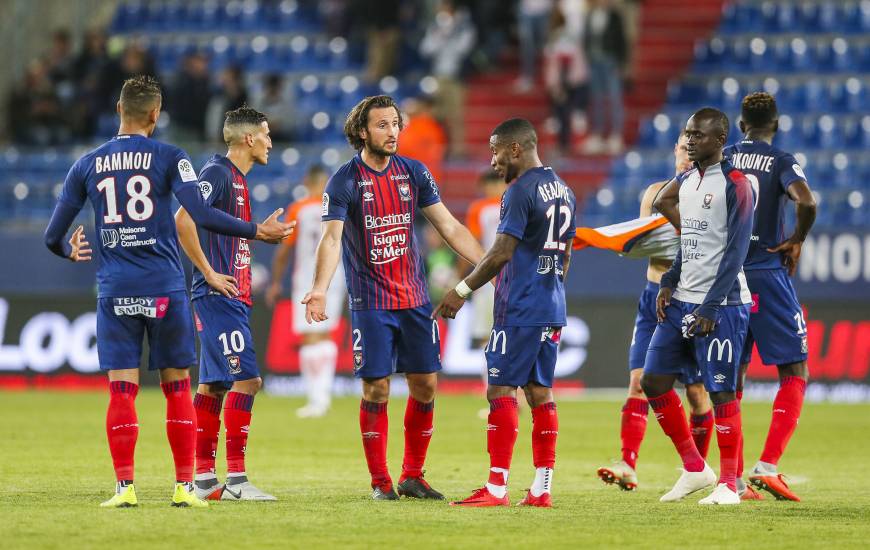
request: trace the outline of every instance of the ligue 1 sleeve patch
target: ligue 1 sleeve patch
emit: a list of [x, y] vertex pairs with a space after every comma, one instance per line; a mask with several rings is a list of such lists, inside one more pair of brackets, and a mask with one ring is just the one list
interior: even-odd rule
[[793, 171], [800, 177], [805, 181], [806, 181], [806, 177], [804, 172], [802, 168], [799, 164], [796, 163], [792, 165], [792, 167]]
[[330, 199], [328, 194], [324, 192], [322, 196], [322, 216], [327, 216], [329, 213], [329, 207]]
[[190, 161], [186, 159], [181, 159], [178, 163], [177, 167], [182, 181], [185, 182], [192, 182], [197, 180], [197, 176]]
[[198, 183], [201, 194], [204, 200], [207, 200], [213, 192], [213, 186], [210, 182], [202, 181]]
[[170, 297], [117, 297], [113, 299], [113, 308], [115, 316], [140, 316], [148, 318], [160, 319], [166, 316], [168, 309]]

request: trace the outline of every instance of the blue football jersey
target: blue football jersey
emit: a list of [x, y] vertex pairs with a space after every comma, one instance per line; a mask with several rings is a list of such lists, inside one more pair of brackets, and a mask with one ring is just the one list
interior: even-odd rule
[[766, 249], [775, 247], [785, 239], [785, 206], [789, 199], [787, 189], [794, 182], [800, 180], [806, 181], [806, 176], [793, 155], [786, 153], [763, 141], [744, 140], [724, 149], [723, 154], [737, 170], [741, 171], [754, 187], [756, 198], [754, 222], [749, 251], [744, 265], [745, 269], [769, 269], [782, 267], [782, 260], [779, 253], [770, 253]]
[[196, 185], [197, 178], [189, 157], [179, 148], [138, 135], [119, 135], [82, 157], [72, 166], [66, 178], [59, 200], [80, 210], [88, 198], [94, 207], [96, 234], [93, 244], [100, 262], [97, 274], [98, 297], [150, 296], [185, 290], [186, 285], [178, 250], [176, 230], [172, 208], [172, 195], [186, 185]]
[[494, 308], [494, 324], [501, 326], [565, 326], [566, 312], [563, 265], [568, 244], [575, 234], [575, 214], [576, 200], [573, 192], [550, 167], [538, 167], [526, 171], [511, 185], [502, 197], [500, 224], [496, 232], [510, 235], [520, 240], [511, 259], [502, 269], [497, 278]]

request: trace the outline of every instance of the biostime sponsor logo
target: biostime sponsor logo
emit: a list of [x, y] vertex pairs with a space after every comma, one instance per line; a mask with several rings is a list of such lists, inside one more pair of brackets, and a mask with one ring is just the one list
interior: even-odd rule
[[365, 227], [367, 229], [377, 229], [387, 227], [402, 225], [410, 225], [412, 222], [410, 213], [404, 213], [400, 214], [390, 214], [383, 216], [378, 216], [366, 215], [364, 219]]

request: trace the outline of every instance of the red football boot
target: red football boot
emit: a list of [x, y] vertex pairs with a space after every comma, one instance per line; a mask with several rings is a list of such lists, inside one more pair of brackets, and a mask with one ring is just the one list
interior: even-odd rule
[[791, 491], [786, 483], [782, 474], [757, 474], [753, 473], [749, 478], [750, 483], [756, 487], [770, 492], [777, 500], [788, 500], [800, 502], [800, 498], [796, 494]]
[[503, 498], [494, 497], [485, 486], [472, 492], [472, 495], [463, 500], [451, 502], [450, 506], [479, 507], [510, 506], [509, 498], [507, 492]]
[[528, 506], [548, 508], [552, 508], [552, 501], [551, 494], [548, 492], [543, 493], [537, 497], [533, 496], [530, 490], [528, 490], [526, 495], [516, 506]]
[[740, 495], [741, 501], [754, 500], [762, 500], [764, 499], [763, 495], [753, 488], [752, 485], [746, 485], [745, 491]]

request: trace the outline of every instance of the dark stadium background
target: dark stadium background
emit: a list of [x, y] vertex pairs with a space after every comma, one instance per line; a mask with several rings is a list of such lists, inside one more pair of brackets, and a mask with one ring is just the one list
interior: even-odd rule
[[[571, 102], [556, 110], [545, 82], [549, 42], [557, 35], [581, 48], [581, 2], [564, 2], [566, 26], [532, 39], [533, 75], [527, 82], [520, 77], [524, 35], [538, 23], [550, 30], [554, 19], [524, 12], [525, 2], [486, 0], [458, 2], [458, 18], [474, 32], [474, 42], [452, 72], [420, 52], [428, 27], [438, 20], [436, 2], [262, 0], [108, 1], [0, 0], [0, 41], [3, 53], [0, 87], [4, 121], [0, 126], [0, 242], [5, 243], [0, 292], [0, 387], [89, 387], [106, 383], [95, 371], [94, 265], [75, 265], [58, 260], [42, 245], [42, 234], [67, 169], [83, 150], [110, 137], [118, 125], [112, 110], [122, 76], [133, 70], [153, 71], [164, 83], [166, 97], [159, 137], [185, 147], [199, 167], [210, 154], [225, 151], [208, 120], [191, 122], [188, 115], [206, 105], [213, 115], [240, 98], [239, 83], [249, 103], [272, 105], [267, 111], [281, 130], [268, 166], [255, 168], [249, 175], [256, 218], [293, 201], [304, 170], [314, 162], [333, 170], [352, 154], [340, 131], [347, 111], [363, 95], [388, 92], [403, 101], [421, 97], [449, 107], [439, 119], [450, 139], [432, 157], [447, 207], [460, 216], [477, 196], [476, 178], [486, 168], [488, 132], [504, 117], [527, 116], [540, 130], [544, 162], [552, 164], [582, 200], [578, 222], [592, 227], [635, 217], [642, 188], [672, 175], [672, 145], [688, 114], [704, 104], [722, 108], [735, 122], [730, 141], [736, 140], [740, 100], [748, 91], [765, 90], [776, 95], [782, 117], [776, 144], [797, 154], [819, 203], [819, 216], [805, 247], [795, 282], [808, 316], [812, 399], [868, 400], [870, 393], [870, 61], [870, 1], [653, 0], [616, 2], [623, 20], [624, 64], [616, 76], [623, 88], [624, 126], [609, 133], [620, 143], [590, 147], [590, 79], [572, 84]], [[627, 382], [626, 359], [637, 297], [644, 284], [644, 263], [586, 250], [575, 256], [568, 283], [572, 327], [563, 352], [561, 387], [619, 388]], [[273, 312], [259, 300], [252, 322], [259, 354], [271, 378], [266, 388], [278, 392], [296, 392], [293, 336], [284, 322], [288, 303]], [[445, 353], [445, 386], [468, 390], [479, 385], [472, 349], [456, 345]], [[776, 369], [762, 367], [755, 358], [749, 395], [768, 396]], [[267, 283], [272, 247], [254, 246], [255, 283], [260, 290]], [[572, 130], [559, 142], [557, 114], [564, 112]], [[270, 100], [262, 94], [267, 81], [279, 82], [279, 94]], [[94, 243], [90, 209], [80, 215]], [[392, 59], [373, 58], [368, 52], [394, 52]], [[344, 392], [356, 388], [346, 379], [338, 385]]]

